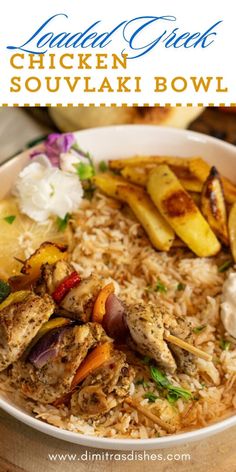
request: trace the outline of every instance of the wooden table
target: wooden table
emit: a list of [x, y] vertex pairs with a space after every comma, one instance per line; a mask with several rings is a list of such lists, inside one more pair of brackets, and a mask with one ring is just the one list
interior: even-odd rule
[[[158, 451], [168, 454], [191, 454], [191, 461], [135, 462], [120, 462], [112, 460], [105, 463], [89, 460], [85, 462], [79, 462], [50, 461], [47, 454], [75, 454], [80, 455], [86, 452], [85, 448], [70, 444], [39, 433], [20, 423], [0, 410], [0, 472], [65, 472], [69, 471], [96, 472], [101, 468], [106, 472], [121, 472], [126, 471], [135, 472], [138, 466], [140, 470], [150, 471], [157, 470], [161, 472], [236, 472], [236, 427], [201, 442], [189, 444], [173, 449]], [[0, 109], [0, 161], [4, 160], [22, 148], [28, 141], [48, 132], [50, 128], [37, 123], [21, 109]]]
[[[48, 454], [77, 454], [77, 458], [82, 455], [82, 459], [87, 457], [85, 448], [55, 439], [33, 430], [12, 418], [7, 414], [0, 410], [0, 472], [72, 472], [80, 470], [80, 472], [97, 472], [102, 467], [103, 472], [123, 472], [125, 467], [125, 472], [135, 472], [138, 467], [146, 472], [157, 470], [161, 472], [236, 472], [236, 427], [203, 441], [152, 452], [156, 453], [171, 454], [191, 454], [191, 460], [185, 461], [144, 461], [140, 462], [132, 461], [119, 461], [111, 460], [104, 462], [88, 460], [84, 461], [51, 461]], [[98, 452], [98, 450], [87, 448], [88, 452]], [[117, 451], [109, 451], [116, 453]]]

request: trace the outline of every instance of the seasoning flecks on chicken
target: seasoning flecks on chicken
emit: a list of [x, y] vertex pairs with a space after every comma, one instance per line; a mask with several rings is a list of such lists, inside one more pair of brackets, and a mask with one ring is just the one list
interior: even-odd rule
[[145, 305], [142, 303], [128, 306], [126, 310], [126, 314], [125, 318], [132, 338], [135, 343], [137, 349], [141, 354], [146, 355], [152, 358], [162, 367], [171, 373], [176, 372], [176, 362], [167, 344], [164, 339], [165, 327], [163, 321], [164, 315], [167, 315], [167, 310], [165, 305], [160, 303], [155, 305], [150, 302]]
[[[186, 318], [172, 316], [167, 319], [167, 321], [164, 317], [164, 323], [165, 327], [171, 334], [192, 344], [193, 343], [192, 336], [192, 331], [190, 323], [188, 322]], [[192, 375], [196, 372], [197, 367], [195, 362], [196, 358], [193, 354], [175, 345], [169, 344], [170, 348], [175, 358], [177, 365], [179, 371]]]
[[[59, 305], [64, 316], [70, 317], [81, 322], [88, 322], [92, 314], [93, 306], [97, 296], [102, 286], [97, 276], [96, 275], [92, 275], [87, 278], [82, 280], [79, 284], [69, 290], [69, 291], [62, 300]], [[65, 261], [59, 261], [54, 264], [46, 264], [42, 266], [41, 273], [41, 277], [37, 285], [36, 290], [37, 293], [47, 293], [52, 294], [55, 290], [68, 276], [74, 272], [74, 267]]]
[[63, 334], [57, 354], [53, 360], [49, 360], [42, 368], [37, 368], [29, 361], [19, 361], [13, 365], [11, 376], [18, 384], [20, 389], [25, 396], [45, 404], [52, 403], [56, 400], [69, 392], [73, 378], [79, 366], [86, 356], [89, 350], [95, 347], [100, 342], [108, 339], [101, 325], [94, 323], [88, 323], [80, 326], [68, 327]]
[[72, 318], [80, 320], [84, 322], [89, 321], [93, 311], [94, 304], [102, 285], [97, 276], [93, 274], [87, 278], [82, 280], [77, 286], [71, 289], [62, 301], [60, 305], [68, 314], [70, 313]]
[[23, 300], [15, 303], [13, 302], [1, 310], [0, 315], [0, 371], [3, 370], [11, 364], [19, 359], [28, 345], [37, 333], [42, 325], [50, 318], [54, 310], [54, 304], [50, 296], [46, 295], [41, 297], [30, 292]]
[[42, 265], [41, 270], [41, 276], [35, 288], [35, 291], [40, 294], [49, 293], [51, 296], [60, 283], [64, 281], [74, 270], [72, 266], [67, 262], [63, 260], [59, 260], [59, 261], [53, 264], [49, 264], [47, 263]]
[[73, 394], [71, 400], [71, 408], [72, 414], [82, 416], [85, 418], [98, 417], [106, 413], [118, 405], [129, 393], [131, 384], [135, 376], [134, 369], [127, 363], [125, 354], [115, 349], [112, 358], [101, 367], [88, 376], [77, 390]]

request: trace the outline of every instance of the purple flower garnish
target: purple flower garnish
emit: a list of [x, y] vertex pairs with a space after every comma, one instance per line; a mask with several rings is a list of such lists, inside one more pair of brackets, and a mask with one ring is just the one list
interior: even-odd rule
[[75, 138], [73, 134], [71, 133], [60, 134], [58, 133], [53, 133], [49, 135], [48, 136], [45, 142], [45, 152], [50, 161], [53, 166], [58, 167], [59, 167], [60, 159], [60, 154], [65, 153], [67, 153], [71, 148], [75, 142]]

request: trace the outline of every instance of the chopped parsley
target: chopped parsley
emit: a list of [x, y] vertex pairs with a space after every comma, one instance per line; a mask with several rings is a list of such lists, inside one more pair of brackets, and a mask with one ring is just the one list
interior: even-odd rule
[[156, 292], [165, 293], [167, 292], [167, 287], [159, 280], [158, 280], [155, 286], [150, 285], [150, 284], [146, 286], [146, 291], [152, 292]]
[[148, 356], [146, 356], [142, 359], [142, 363], [146, 365], [149, 365], [150, 364], [151, 358]]
[[135, 385], [141, 385], [145, 388], [148, 388], [149, 386], [149, 384], [145, 379], [141, 378], [143, 379], [138, 379], [135, 383]]
[[8, 296], [11, 292], [11, 287], [5, 282], [1, 280], [0, 281], [0, 303], [4, 301]]
[[186, 284], [180, 282], [180, 284], [179, 282], [176, 289], [177, 291], [181, 291], [185, 290], [186, 286]]
[[15, 221], [16, 217], [15, 215], [10, 215], [5, 217], [4, 218], [4, 219], [7, 223], [11, 225], [14, 221]]
[[221, 339], [220, 342], [220, 348], [223, 350], [229, 351], [227, 350], [229, 350], [231, 345], [230, 341], [224, 340], [226, 339]]
[[227, 260], [218, 267], [218, 272], [221, 273], [222, 273], [229, 269], [233, 264], [233, 260], [231, 259], [229, 260]]
[[89, 163], [79, 162], [81, 163], [75, 164], [74, 165], [74, 166], [78, 175], [79, 175], [80, 180], [90, 180], [94, 175], [94, 167]]
[[150, 403], [154, 403], [155, 401], [158, 397], [158, 396], [151, 392], [146, 392], [143, 396], [143, 398], [148, 399], [148, 400]]
[[63, 218], [57, 217], [56, 224], [57, 222], [58, 231], [62, 232], [65, 231], [66, 228], [68, 224], [69, 220], [71, 216], [69, 213], [66, 213], [65, 217]]
[[192, 329], [193, 333], [198, 334], [207, 327], [205, 326], [207, 325], [201, 325], [203, 326], [199, 326]]
[[167, 400], [171, 403], [175, 403], [179, 398], [183, 398], [184, 400], [188, 400], [192, 398], [192, 396], [191, 392], [181, 387], [177, 387], [171, 384], [166, 376], [154, 366], [150, 367], [151, 376], [152, 378], [159, 388], [166, 390], [166, 396]]
[[102, 162], [101, 160], [98, 167], [100, 172], [106, 172], [108, 170], [108, 166], [106, 162], [103, 160]]
[[155, 287], [154, 286], [154, 291], [156, 292], [165, 293], [167, 292], [167, 288], [159, 279], [158, 281]]

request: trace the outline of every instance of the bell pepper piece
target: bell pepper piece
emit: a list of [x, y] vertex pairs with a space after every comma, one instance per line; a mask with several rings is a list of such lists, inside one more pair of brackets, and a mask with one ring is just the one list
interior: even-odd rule
[[71, 388], [69, 392], [56, 400], [52, 403], [56, 407], [60, 406], [60, 405], [69, 403], [71, 396], [77, 385], [83, 381], [87, 376], [106, 362], [110, 359], [111, 355], [112, 346], [111, 342], [106, 342], [103, 344], [99, 345], [88, 354], [77, 370], [77, 371], [71, 384]]
[[41, 266], [46, 263], [52, 264], [60, 260], [63, 260], [67, 258], [66, 247], [64, 246], [49, 242], [45, 242], [25, 261], [20, 273], [27, 275], [31, 280], [37, 279], [40, 275]]
[[86, 357], [77, 370], [71, 385], [72, 390], [83, 380], [92, 372], [103, 364], [110, 359], [111, 353], [111, 342], [106, 342], [100, 345], [99, 345], [92, 350]]
[[111, 293], [114, 293], [114, 287], [113, 283], [110, 283], [101, 289], [97, 297], [94, 305], [92, 317], [92, 321], [96, 322], [101, 323], [106, 312], [106, 307], [105, 307], [107, 299]]
[[73, 272], [61, 282], [55, 290], [52, 295], [52, 297], [57, 304], [59, 304], [70, 290], [76, 286], [80, 283], [81, 279], [78, 273], [77, 272]]
[[24, 300], [31, 292], [27, 290], [21, 290], [23, 291], [18, 291], [10, 294], [0, 305], [0, 311], [7, 307], [8, 306], [14, 303], [18, 303]]

